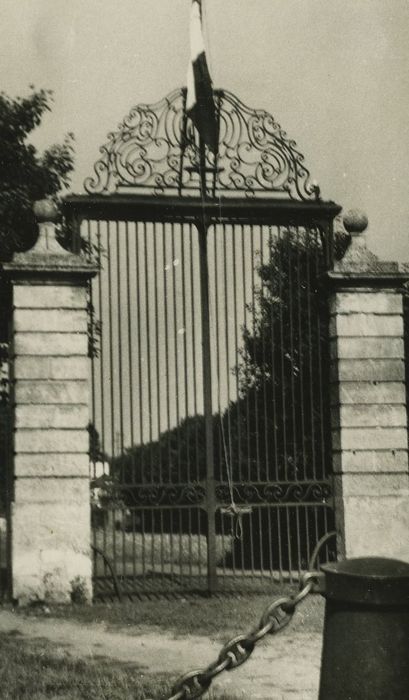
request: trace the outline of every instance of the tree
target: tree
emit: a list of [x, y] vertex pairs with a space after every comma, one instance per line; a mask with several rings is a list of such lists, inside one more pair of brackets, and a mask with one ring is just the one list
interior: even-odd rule
[[23, 97], [11, 98], [4, 93], [0, 93], [0, 260], [3, 261], [9, 258], [15, 250], [24, 250], [30, 248], [36, 240], [37, 230], [32, 208], [34, 201], [48, 197], [56, 200], [61, 190], [69, 185], [73, 164], [73, 134], [67, 134], [62, 143], [53, 145], [40, 155], [32, 144], [28, 140], [29, 136], [40, 123], [46, 112], [51, 110], [52, 100], [52, 92], [48, 90], [36, 90], [31, 86], [29, 96]]

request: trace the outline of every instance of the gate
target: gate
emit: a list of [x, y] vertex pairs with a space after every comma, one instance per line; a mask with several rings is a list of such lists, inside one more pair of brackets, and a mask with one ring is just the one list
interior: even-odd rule
[[[99, 274], [89, 289], [90, 353], [92, 360], [92, 398], [90, 436], [92, 513], [96, 594], [111, 590], [111, 566], [126, 592], [259, 588], [274, 579], [291, 581], [305, 569], [317, 539], [333, 528], [329, 467], [329, 398], [327, 388], [327, 316], [319, 277], [332, 263], [332, 222], [340, 207], [320, 199], [318, 186], [311, 184], [302, 156], [271, 116], [261, 110], [250, 110], [228, 91], [216, 91], [220, 136], [218, 157], [207, 151], [185, 116], [185, 91], [180, 89], [155, 106], [138, 105], [110, 139], [95, 167], [95, 177], [84, 182], [88, 195], [67, 197], [64, 211], [77, 251], [81, 247], [98, 263]], [[329, 543], [323, 557], [332, 556]]]

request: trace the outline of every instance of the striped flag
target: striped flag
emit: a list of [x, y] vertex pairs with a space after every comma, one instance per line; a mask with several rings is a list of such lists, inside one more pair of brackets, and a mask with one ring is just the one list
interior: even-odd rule
[[211, 79], [207, 63], [204, 45], [201, 16], [201, 0], [193, 0], [191, 9], [190, 30], [190, 44], [191, 52], [187, 78], [186, 111], [199, 133], [202, 140], [215, 154], [218, 149], [218, 124]]

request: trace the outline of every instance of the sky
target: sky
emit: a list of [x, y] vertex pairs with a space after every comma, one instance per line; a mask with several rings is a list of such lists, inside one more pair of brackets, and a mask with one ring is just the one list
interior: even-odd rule
[[[299, 146], [314, 179], [318, 180], [324, 198], [336, 201], [346, 209], [358, 207], [366, 212], [370, 221], [368, 244], [383, 259], [409, 260], [408, 220], [409, 145], [409, 4], [407, 0], [214, 0], [203, 0], [209, 64], [215, 86], [232, 90], [246, 105], [268, 109]], [[34, 137], [39, 148], [61, 140], [67, 131], [75, 133], [77, 157], [72, 191], [81, 192], [83, 180], [90, 174], [106, 137], [136, 104], [154, 102], [185, 82], [189, 51], [188, 32], [190, 0], [1, 0], [0, 55], [2, 89], [11, 96], [27, 94], [29, 84], [54, 90], [55, 105]]]

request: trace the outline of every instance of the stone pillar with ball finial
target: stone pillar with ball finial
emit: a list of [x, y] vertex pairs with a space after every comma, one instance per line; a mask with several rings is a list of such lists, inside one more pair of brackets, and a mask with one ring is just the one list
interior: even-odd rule
[[33, 248], [26, 252], [15, 254], [11, 262], [2, 266], [11, 281], [13, 297], [12, 352], [14, 423], [14, 491], [11, 511], [12, 527], [12, 595], [21, 604], [37, 601], [68, 602], [73, 599], [91, 600], [90, 513], [88, 451], [88, 385], [87, 282], [97, 270], [81, 255], [75, 255], [62, 248], [56, 237], [57, 208], [50, 200], [35, 202], [34, 211], [39, 227], [39, 236]]
[[367, 217], [361, 212], [353, 209], [343, 217], [344, 227], [351, 237], [351, 243], [345, 255], [328, 274], [330, 293], [330, 372], [333, 485], [339, 556], [348, 558], [374, 555], [392, 557], [409, 562], [409, 504], [408, 431], [406, 401], [403, 308], [403, 284], [409, 280], [409, 266], [391, 262], [383, 262], [366, 247]]

